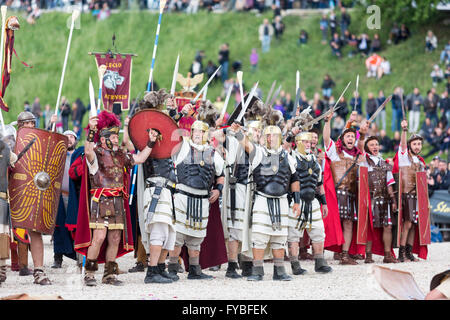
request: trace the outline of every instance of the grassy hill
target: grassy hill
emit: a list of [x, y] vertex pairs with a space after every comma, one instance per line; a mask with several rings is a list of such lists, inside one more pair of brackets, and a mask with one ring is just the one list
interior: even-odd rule
[[[264, 17], [248, 13], [211, 14], [201, 12], [196, 15], [170, 13], [163, 16], [155, 67], [154, 78], [160, 87], [170, 88], [174, 63], [180, 52], [180, 72], [186, 75], [197, 50], [204, 49], [206, 56], [204, 65], [210, 59], [216, 62], [220, 44], [226, 42], [230, 43], [230, 62], [240, 59], [243, 63], [244, 80], [248, 88], [259, 79], [259, 85], [265, 94], [274, 80], [295, 97], [295, 73], [297, 69], [301, 71], [301, 86], [310, 99], [320, 88], [324, 74], [329, 73], [336, 83], [334, 93], [337, 97], [349, 81], [355, 83], [356, 75], [360, 73], [360, 93], [364, 101], [369, 91], [376, 93], [382, 88], [387, 96], [392, 93], [395, 86], [403, 86], [408, 94], [417, 86], [424, 95], [431, 86], [430, 72], [433, 64], [439, 61], [439, 53], [449, 38], [444, 25], [436, 25], [431, 28], [440, 40], [437, 52], [426, 54], [424, 48], [424, 38], [429, 26], [422, 26], [412, 29], [412, 39], [395, 46], [384, 45], [391, 25], [382, 21], [382, 28], [375, 31], [381, 33], [384, 49], [383, 53], [390, 61], [394, 73], [378, 81], [366, 78], [364, 59], [359, 57], [346, 58], [348, 48], [344, 49], [344, 58], [340, 60], [332, 56], [329, 46], [320, 44], [319, 14], [305, 17], [289, 16], [284, 18], [286, 29], [281, 41], [273, 40], [270, 52], [261, 55], [258, 27]], [[97, 79], [96, 67], [93, 56], [88, 55], [88, 51], [105, 51], [110, 48], [112, 35], [116, 33], [116, 45], [119, 52], [139, 54], [133, 61], [131, 97], [135, 96], [144, 91], [149, 74], [158, 14], [147, 12], [121, 12], [103, 21], [95, 21], [89, 13], [82, 14], [80, 29], [74, 30], [62, 95], [73, 101], [79, 96], [86, 105], [89, 99], [88, 92], [88, 78]], [[24, 101], [32, 102], [35, 96], [40, 97], [42, 106], [49, 103], [54, 111], [69, 30], [67, 24], [70, 14], [50, 13], [43, 15], [34, 26], [28, 24], [20, 14], [21, 29], [15, 33], [15, 48], [20, 58], [34, 67], [26, 69], [17, 58], [13, 57], [11, 82], [4, 98], [11, 108], [9, 114], [4, 114], [5, 122], [13, 121], [22, 110]], [[365, 22], [362, 18], [355, 17], [350, 28], [351, 33], [367, 32], [371, 35], [375, 32], [367, 29]], [[249, 57], [252, 48], [257, 48], [260, 58], [258, 72], [250, 73]], [[307, 30], [310, 36], [309, 45], [301, 48], [296, 45], [300, 28]], [[212, 100], [223, 91], [218, 82], [208, 89], [208, 97]], [[390, 131], [390, 104], [387, 109], [388, 115], [388, 131]], [[442, 83], [437, 92], [442, 93], [444, 87]], [[346, 95], [348, 101], [351, 96], [350, 89]], [[271, 11], [264, 16], [272, 19]]]

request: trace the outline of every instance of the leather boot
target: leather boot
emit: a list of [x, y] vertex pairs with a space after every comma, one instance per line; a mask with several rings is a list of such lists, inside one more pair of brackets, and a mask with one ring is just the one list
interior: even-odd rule
[[172, 280], [164, 277], [160, 274], [160, 270], [158, 266], [148, 266], [146, 276], [144, 280], [144, 283], [148, 284], [149, 283], [172, 283]]
[[62, 268], [63, 256], [64, 255], [55, 253], [54, 256], [54, 262], [52, 266], [50, 267], [53, 268]]
[[295, 275], [302, 275], [306, 273], [308, 271], [302, 268], [301, 267], [300, 263], [297, 259], [297, 261], [291, 261], [292, 274], [293, 273]]
[[350, 257], [347, 251], [342, 251], [341, 258], [342, 256], [340, 264], [343, 265], [356, 265], [358, 264], [355, 260]]
[[161, 275], [162, 276], [165, 278], [167, 278], [173, 281], [175, 281], [179, 280], [179, 277], [176, 273], [175, 275], [171, 274], [164, 270], [166, 269], [166, 263], [158, 263], [158, 267]]
[[145, 271], [145, 267], [144, 263], [140, 262], [136, 262], [135, 266], [129, 269], [128, 270], [129, 273], [143, 272]]
[[264, 272], [264, 267], [262, 266], [252, 266], [251, 275], [246, 279], [249, 281], [261, 281], [263, 280]]
[[327, 264], [325, 259], [323, 258], [316, 258], [315, 261], [315, 272], [322, 273], [328, 273], [332, 271], [332, 268]]
[[241, 278], [243, 277], [236, 272], [236, 271], [238, 268], [238, 263], [236, 262], [228, 262], [228, 267], [226, 272], [225, 277], [235, 279]]
[[384, 255], [383, 263], [397, 263], [400, 262], [396, 259], [395, 258], [391, 253], [392, 252], [385, 252]]
[[284, 281], [291, 281], [292, 279], [292, 277], [287, 274], [284, 266], [275, 266], [274, 264], [273, 280]]
[[97, 260], [86, 259], [85, 266], [85, 273], [84, 282], [86, 286], [96, 286], [95, 273], [98, 269], [98, 265]]
[[123, 282], [117, 279], [118, 270], [118, 266], [116, 262], [106, 262], [105, 265], [104, 274], [102, 279], [102, 283], [106, 284], [110, 284], [115, 286], [119, 286], [123, 285]]
[[179, 278], [177, 274], [178, 273], [179, 265], [178, 263], [169, 263], [168, 266], [168, 272], [171, 277], [175, 278], [175, 276]]
[[214, 277], [203, 273], [201, 268], [200, 265], [189, 265], [189, 272], [187, 278], [190, 280], [210, 280]]
[[251, 261], [242, 261], [242, 268], [241, 266], [242, 271], [242, 275], [243, 277], [247, 277], [251, 275], [252, 274], [252, 270], [253, 262]]
[[364, 263], [369, 264], [374, 263], [374, 260], [372, 258], [372, 253], [370, 252], [366, 252], [366, 257]]
[[406, 258], [413, 262], [418, 261], [418, 259], [414, 257], [414, 255], [412, 253], [412, 246], [409, 244], [408, 243], [405, 247], [405, 254]]
[[400, 246], [399, 248], [398, 257], [398, 261], [400, 262], [404, 262], [405, 260], [405, 246]]

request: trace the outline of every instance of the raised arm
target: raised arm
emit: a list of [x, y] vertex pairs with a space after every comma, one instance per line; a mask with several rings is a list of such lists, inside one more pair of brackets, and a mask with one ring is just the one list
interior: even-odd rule
[[126, 148], [129, 152], [131, 152], [135, 151], [135, 148], [129, 137], [128, 126], [130, 120], [129, 116], [127, 116], [124, 121], [124, 129], [123, 138], [123, 142]]
[[401, 124], [402, 130], [400, 145], [400, 148], [402, 152], [405, 152], [407, 149], [407, 138], [408, 124], [407, 120], [402, 120]]
[[333, 117], [333, 113], [331, 113], [324, 119], [323, 138], [324, 144], [327, 149], [331, 142], [331, 126], [330, 122], [332, 117]]
[[243, 132], [240, 125], [237, 123], [233, 123], [231, 126], [231, 130], [235, 132], [235, 136], [236, 138], [248, 154], [251, 154], [254, 150], [254, 146]]
[[87, 138], [85, 142], [85, 151], [86, 159], [87, 159], [89, 163], [93, 163], [95, 156], [94, 149], [95, 145], [94, 138], [95, 133], [97, 130], [98, 116], [94, 116], [89, 119], [89, 130]]
[[144, 163], [150, 154], [154, 145], [155, 145], [158, 136], [158, 132], [154, 130], [150, 129], [149, 130], [149, 140], [146, 147], [143, 150], [137, 154], [133, 154], [133, 159], [134, 157], [135, 164], [139, 164]]

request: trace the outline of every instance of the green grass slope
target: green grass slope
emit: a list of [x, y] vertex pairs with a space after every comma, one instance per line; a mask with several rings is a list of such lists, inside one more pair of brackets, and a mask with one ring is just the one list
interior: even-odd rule
[[[337, 84], [333, 94], [337, 97], [350, 80], [355, 84], [356, 75], [360, 73], [360, 93], [364, 101], [369, 91], [376, 93], [382, 88], [388, 96], [396, 86], [403, 86], [408, 94], [416, 86], [420, 88], [423, 96], [431, 86], [430, 72], [433, 64], [439, 61], [439, 53], [448, 39], [444, 24], [431, 27], [439, 39], [439, 49], [431, 54], [425, 54], [424, 41], [428, 25], [412, 29], [412, 39], [395, 46], [384, 45], [391, 25], [383, 21], [381, 30], [367, 30], [364, 18], [355, 17], [350, 28], [353, 33], [367, 32], [371, 35], [375, 32], [381, 33], [384, 50], [381, 54], [390, 59], [393, 74], [378, 81], [366, 78], [364, 59], [359, 57], [346, 58], [347, 48], [344, 49], [344, 58], [339, 60], [332, 56], [330, 46], [320, 44], [319, 14], [306, 17], [288, 16], [284, 18], [286, 29], [281, 41], [273, 40], [270, 53], [261, 54], [257, 28], [264, 18], [247, 13], [210, 14], [201, 12], [196, 15], [170, 13], [163, 16], [155, 67], [154, 78], [160, 87], [170, 88], [176, 56], [180, 53], [180, 72], [186, 75], [197, 50], [204, 49], [206, 56], [204, 64], [210, 59], [216, 63], [220, 44], [226, 42], [230, 43], [230, 62], [240, 59], [243, 63], [244, 80], [248, 88], [257, 81], [265, 94], [274, 80], [294, 96], [296, 69], [301, 71], [301, 86], [310, 99], [320, 88], [324, 74], [329, 73]], [[88, 104], [88, 78], [97, 79], [96, 65], [93, 56], [88, 55], [88, 51], [105, 51], [110, 48], [112, 35], [116, 33], [116, 45], [119, 52], [139, 54], [133, 61], [131, 97], [135, 96], [144, 91], [149, 74], [158, 14], [147, 12], [121, 12], [103, 21], [95, 21], [90, 14], [82, 14], [80, 28], [74, 30], [62, 94], [72, 102], [79, 97]], [[41, 106], [49, 103], [54, 111], [69, 32], [67, 25], [70, 14], [50, 13], [42, 16], [35, 25], [28, 25], [20, 14], [21, 29], [15, 32], [15, 48], [20, 58], [34, 67], [26, 68], [13, 56], [13, 71], [5, 99], [11, 109], [9, 113], [4, 114], [5, 122], [13, 121], [22, 110], [24, 101], [32, 102], [35, 96], [41, 97]], [[249, 57], [252, 48], [257, 48], [260, 58], [258, 72], [250, 73]], [[297, 39], [300, 29], [306, 29], [310, 35], [309, 45], [301, 48], [297, 46]], [[208, 90], [208, 97], [212, 100], [223, 91], [218, 82]], [[388, 131], [390, 135], [390, 104], [387, 109], [388, 115]], [[437, 89], [440, 94], [445, 87], [442, 83]], [[350, 89], [346, 95], [348, 101], [351, 96]], [[272, 13], [267, 13], [266, 17], [272, 18]]]

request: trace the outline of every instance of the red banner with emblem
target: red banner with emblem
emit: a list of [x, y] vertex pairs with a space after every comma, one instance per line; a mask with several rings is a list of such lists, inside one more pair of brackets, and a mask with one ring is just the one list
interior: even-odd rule
[[128, 54], [95, 54], [97, 68], [102, 65], [106, 65], [106, 71], [104, 74], [102, 81], [102, 87], [101, 91], [102, 97], [103, 109], [112, 112], [113, 104], [120, 104], [122, 110], [129, 110], [130, 100], [131, 75], [132, 71], [132, 55]]

